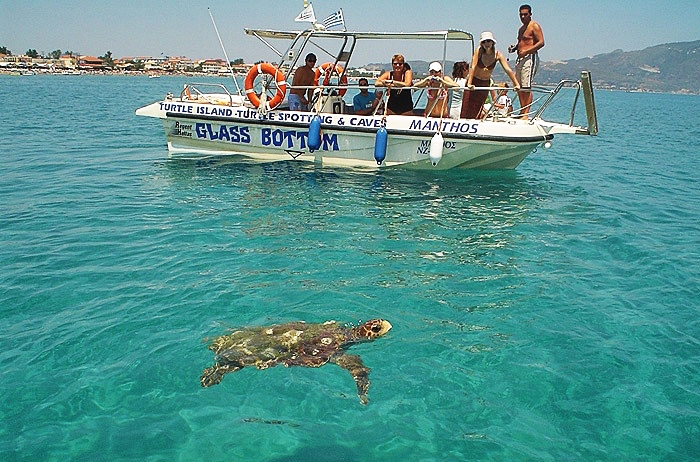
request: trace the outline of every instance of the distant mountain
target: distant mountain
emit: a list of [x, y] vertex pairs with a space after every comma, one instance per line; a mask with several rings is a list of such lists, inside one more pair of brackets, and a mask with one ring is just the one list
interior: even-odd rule
[[578, 79], [581, 70], [590, 70], [595, 88], [607, 88], [625, 90], [700, 94], [700, 39], [699, 41], [662, 44], [636, 51], [626, 52], [619, 50], [586, 58], [564, 61], [541, 62], [535, 82], [552, 84], [564, 79]]
[[[653, 46], [642, 50], [626, 52], [620, 50], [585, 58], [562, 61], [541, 61], [535, 80], [536, 84], [555, 84], [564, 79], [579, 80], [581, 70], [591, 70], [594, 87], [621, 90], [700, 94], [700, 39], [699, 41], [671, 43]], [[429, 63], [424, 61], [410, 61], [416, 78], [427, 73]], [[510, 81], [498, 65], [493, 77], [497, 82]], [[389, 69], [388, 63], [373, 63], [364, 66], [368, 69], [384, 70]], [[450, 75], [453, 63], [449, 60], [445, 74]], [[510, 62], [511, 68], [516, 65], [512, 58]]]

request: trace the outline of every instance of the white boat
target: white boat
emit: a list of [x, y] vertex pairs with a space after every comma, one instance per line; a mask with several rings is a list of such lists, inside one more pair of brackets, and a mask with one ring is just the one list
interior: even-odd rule
[[[446, 61], [448, 46], [458, 45], [460, 56], [471, 56], [474, 46], [472, 34], [458, 30], [408, 33], [332, 31], [313, 28], [305, 31], [246, 30], [246, 34], [257, 37], [279, 55], [279, 62], [258, 64], [252, 67], [246, 78], [245, 90], [233, 79], [237, 91], [231, 92], [222, 84], [187, 83], [179, 95], [168, 94], [165, 98], [136, 110], [137, 115], [162, 119], [170, 156], [215, 155], [239, 155], [265, 162], [286, 160], [309, 161], [329, 165], [376, 168], [445, 169], [459, 168], [514, 169], [532, 152], [541, 146], [549, 147], [554, 136], [559, 134], [596, 135], [598, 130], [592, 83], [589, 72], [584, 71], [579, 81], [563, 81], [556, 87], [547, 91], [527, 121], [494, 113], [483, 119], [456, 119], [424, 117], [421, 110], [415, 110], [413, 115], [355, 115], [342, 96], [349, 89], [347, 75], [348, 66], [357, 46], [368, 45], [385, 59], [394, 53], [396, 40], [428, 41], [441, 46], [443, 69]], [[309, 51], [328, 58], [325, 67], [332, 73], [319, 80], [312, 112], [289, 111], [285, 96], [294, 71]], [[567, 92], [572, 100], [568, 122], [544, 120], [543, 114], [553, 100]], [[587, 127], [573, 124], [580, 92], [584, 99]], [[273, 38], [288, 41], [286, 51], [280, 52], [269, 43]], [[423, 89], [414, 88], [414, 108]], [[402, 44], [401, 50], [409, 49], [410, 43]]]

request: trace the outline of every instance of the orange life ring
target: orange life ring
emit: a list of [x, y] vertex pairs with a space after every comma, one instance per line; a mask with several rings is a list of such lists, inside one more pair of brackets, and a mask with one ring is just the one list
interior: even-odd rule
[[285, 96], [287, 84], [284, 74], [272, 64], [264, 62], [253, 66], [247, 74], [244, 82], [244, 86], [247, 97], [253, 106], [257, 108], [260, 106], [260, 98], [255, 92], [253, 88], [256, 77], [263, 73], [274, 77], [277, 84], [277, 90], [275, 96], [271, 99], [267, 101], [266, 106], [268, 110], [273, 109], [281, 103]]
[[[323, 86], [326, 86], [330, 84], [330, 79], [333, 73], [333, 63], [329, 62], [324, 63], [315, 70], [315, 77], [314, 84], [318, 86], [322, 71], [324, 74]], [[341, 76], [339, 81], [339, 85], [343, 86], [347, 86], [348, 82], [347, 75], [343, 74], [343, 68], [339, 65], [335, 65], [335, 71], [338, 76]], [[342, 88], [337, 90], [341, 97], [346, 94], [347, 90], [346, 88]]]

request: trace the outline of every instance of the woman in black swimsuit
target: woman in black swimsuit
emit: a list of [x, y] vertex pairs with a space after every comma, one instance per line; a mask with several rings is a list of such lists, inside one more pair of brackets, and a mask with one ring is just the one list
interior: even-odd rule
[[413, 75], [411, 69], [405, 63], [404, 57], [400, 54], [397, 54], [392, 57], [392, 70], [384, 73], [375, 81], [375, 87], [389, 87], [389, 93], [387, 107], [387, 114], [395, 114], [408, 115], [412, 114], [413, 108], [413, 103], [411, 90], [404, 90], [403, 87], [412, 87]]
[[474, 90], [475, 87], [490, 87], [491, 75], [495, 67], [497, 62], [500, 62], [505, 72], [511, 79], [514, 85], [515, 92], [519, 90], [519, 84], [514, 73], [508, 64], [506, 59], [500, 52], [495, 49], [495, 40], [491, 32], [486, 31], [481, 34], [480, 45], [474, 53], [467, 81], [467, 89], [471, 91], [465, 92], [462, 104], [461, 118], [465, 118], [472, 119], [477, 118], [485, 101], [489, 91], [487, 90]]

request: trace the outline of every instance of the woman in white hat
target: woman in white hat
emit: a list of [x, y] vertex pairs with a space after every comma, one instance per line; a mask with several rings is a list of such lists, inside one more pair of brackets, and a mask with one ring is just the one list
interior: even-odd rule
[[431, 88], [427, 92], [427, 104], [424, 112], [424, 116], [429, 117], [449, 117], [448, 91], [445, 88], [459, 86], [448, 76], [443, 76], [442, 71], [442, 65], [438, 62], [431, 62], [429, 69], [429, 76], [413, 85], [416, 87], [427, 87]]
[[514, 86], [515, 91], [519, 91], [519, 84], [514, 73], [510, 67], [504, 55], [495, 49], [496, 42], [491, 32], [487, 31], [481, 33], [480, 45], [475, 51], [473, 56], [467, 81], [467, 86], [468, 92], [465, 92], [462, 104], [461, 118], [477, 119], [490, 90], [475, 90], [475, 87], [490, 87], [491, 76], [497, 62], [500, 62], [505, 72], [512, 81]]

